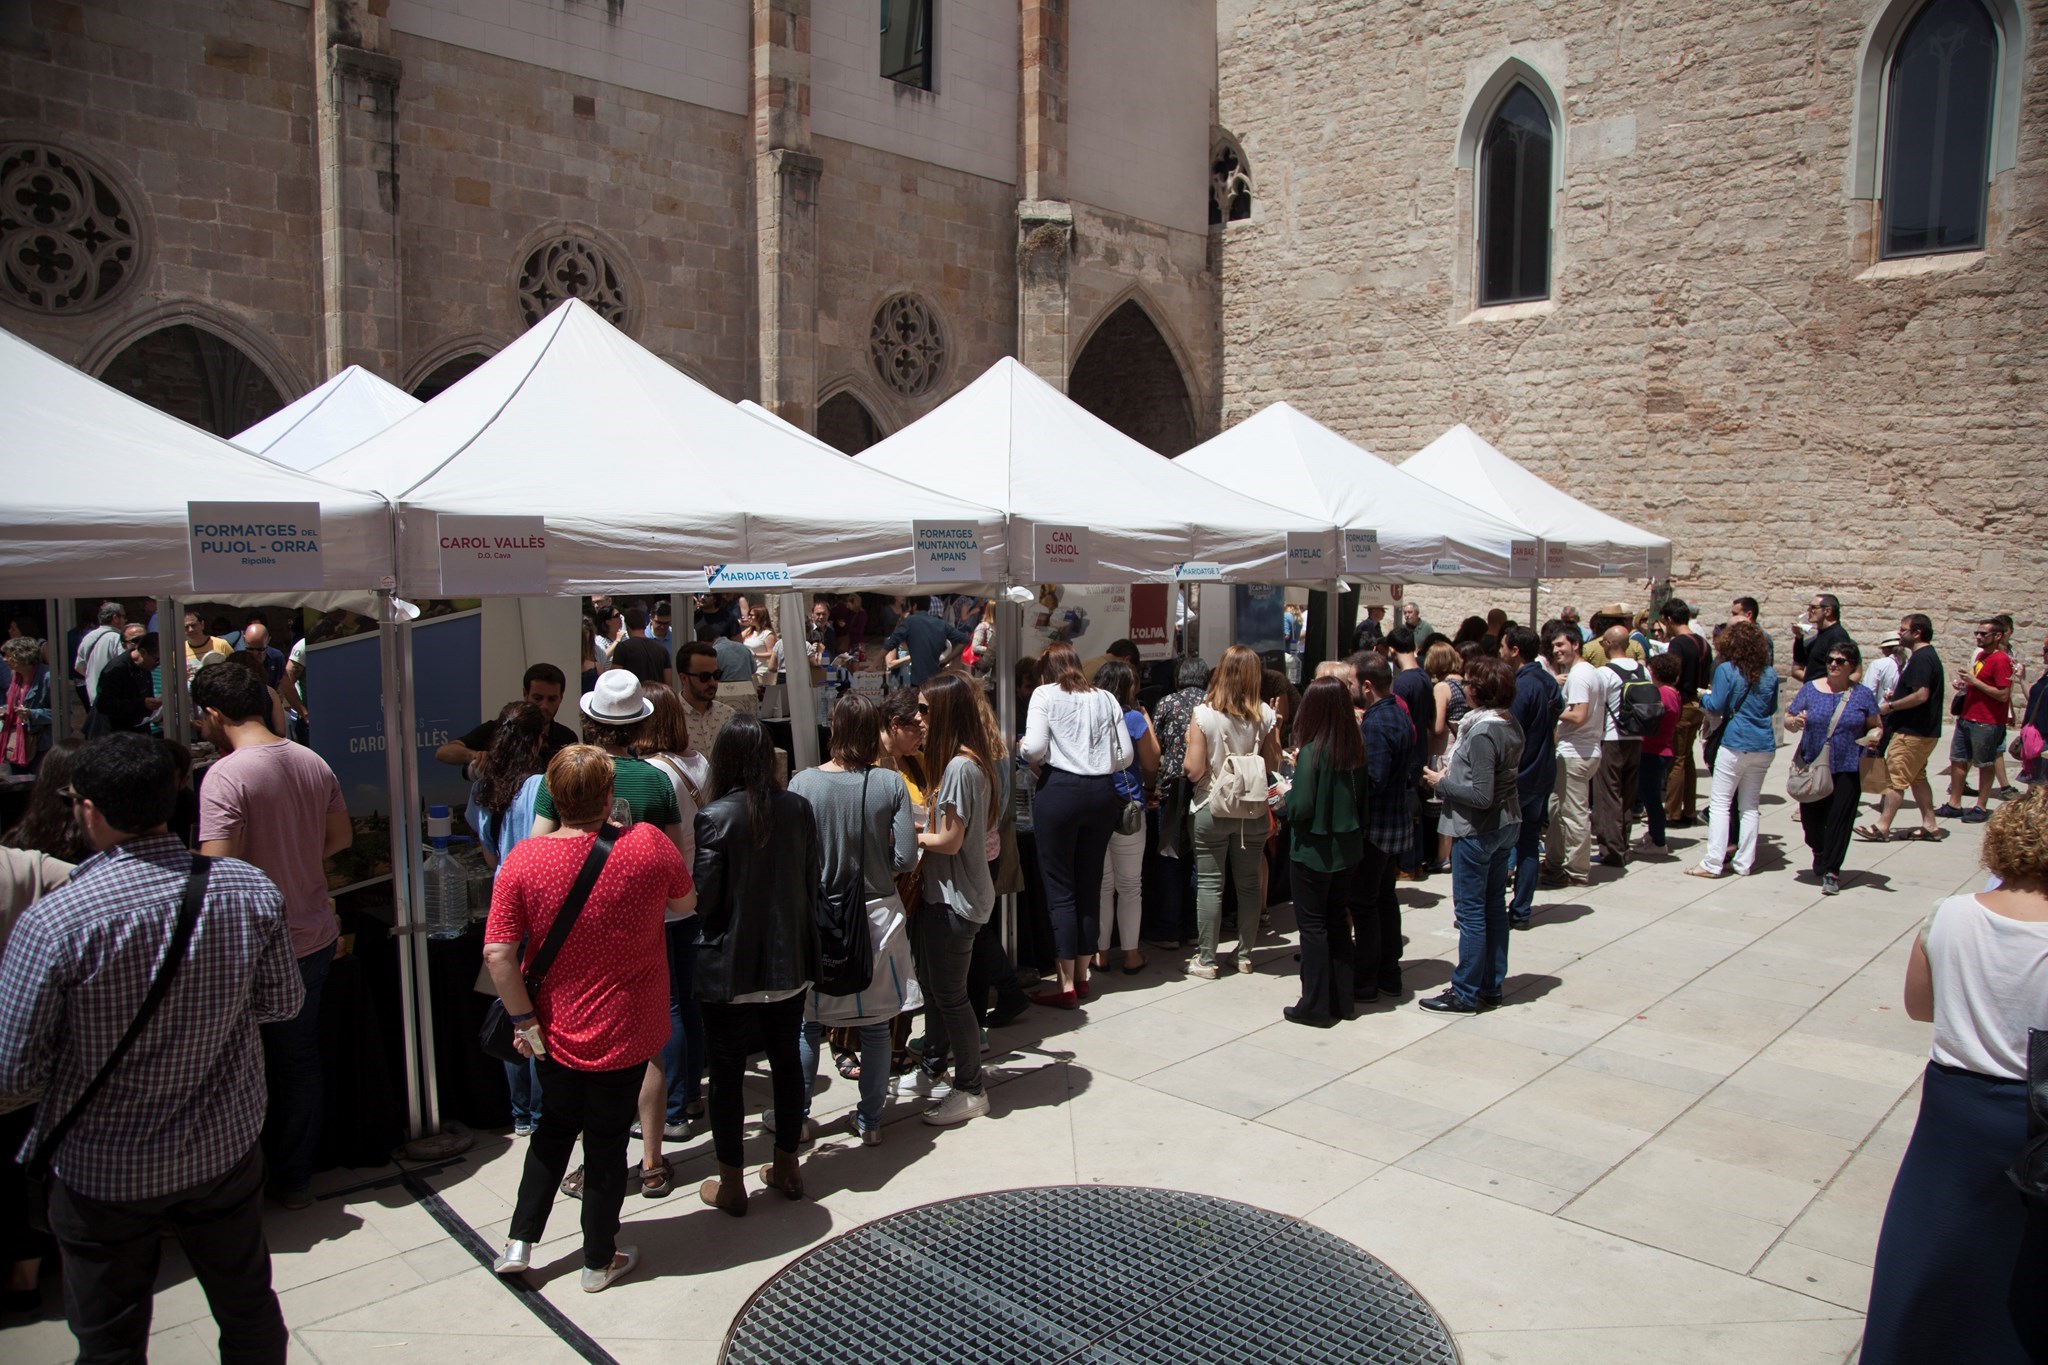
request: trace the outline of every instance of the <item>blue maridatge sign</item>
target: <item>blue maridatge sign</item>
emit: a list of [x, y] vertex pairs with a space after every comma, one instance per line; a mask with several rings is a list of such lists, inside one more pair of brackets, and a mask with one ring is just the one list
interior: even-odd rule
[[320, 539], [320, 506], [313, 502], [188, 502], [188, 543], [193, 591], [198, 594], [308, 590], [317, 590], [326, 586]]

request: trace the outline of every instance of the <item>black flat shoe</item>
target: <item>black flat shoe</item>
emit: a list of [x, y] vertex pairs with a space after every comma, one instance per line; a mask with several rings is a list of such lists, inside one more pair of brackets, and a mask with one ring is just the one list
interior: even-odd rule
[[1384, 975], [1378, 980], [1377, 989], [1380, 994], [1398, 996], [1402, 995], [1405, 989], [1399, 974], [1395, 972], [1392, 976]]
[[1369, 1004], [1376, 1003], [1380, 997], [1380, 993], [1376, 990], [1366, 990], [1364, 991], [1354, 991], [1353, 1000], [1355, 1004]]
[[1482, 1008], [1488, 1010], [1499, 1008], [1502, 1004], [1502, 996], [1497, 994], [1491, 995], [1482, 994], [1478, 997]]
[[1337, 1020], [1331, 1016], [1312, 1013], [1302, 1010], [1295, 1006], [1283, 1007], [1283, 1016], [1288, 1022], [1318, 1028], [1330, 1028], [1335, 1026]]
[[1426, 998], [1418, 1002], [1421, 1008], [1435, 1012], [1441, 1012], [1463, 1014], [1474, 1014], [1481, 1012], [1482, 1006], [1476, 1002], [1468, 1003], [1461, 1000], [1452, 990], [1447, 990], [1436, 996]]
[[1510, 930], [1529, 930], [1532, 925], [1532, 917], [1510, 917]]

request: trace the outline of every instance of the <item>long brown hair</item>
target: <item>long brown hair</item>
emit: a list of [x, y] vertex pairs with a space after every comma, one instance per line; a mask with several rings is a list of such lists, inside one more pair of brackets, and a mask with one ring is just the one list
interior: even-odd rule
[[522, 700], [505, 705], [485, 756], [477, 783], [476, 803], [493, 816], [502, 816], [510, 807], [527, 777], [544, 770], [541, 755], [547, 738], [549, 722], [538, 706]]
[[1337, 771], [1350, 771], [1363, 766], [1366, 758], [1362, 737], [1349, 690], [1337, 676], [1314, 679], [1303, 695], [1293, 729], [1294, 737], [1304, 750], [1311, 744], [1319, 746], [1325, 760]]
[[651, 715], [640, 723], [641, 728], [632, 746], [633, 756], [640, 757], [655, 754], [683, 754], [691, 751], [685, 704], [673, 689], [662, 683], [642, 683], [642, 696], [654, 706]]
[[1058, 685], [1063, 691], [1076, 692], [1091, 690], [1092, 686], [1087, 677], [1078, 654], [1070, 643], [1056, 641], [1044, 647], [1039, 657], [1039, 681], [1041, 685]]
[[927, 710], [927, 727], [924, 751], [934, 787], [942, 780], [946, 765], [964, 750], [980, 768], [989, 784], [989, 823], [994, 825], [1000, 814], [1000, 790], [997, 762], [1005, 752], [1001, 735], [992, 723], [986, 702], [979, 703], [977, 686], [956, 674], [938, 674], [924, 684], [921, 695]]
[[1233, 644], [1226, 649], [1213, 674], [1204, 701], [1211, 709], [1228, 716], [1248, 720], [1257, 720], [1261, 703], [1260, 696], [1263, 680], [1263, 666], [1256, 652], [1241, 644]]

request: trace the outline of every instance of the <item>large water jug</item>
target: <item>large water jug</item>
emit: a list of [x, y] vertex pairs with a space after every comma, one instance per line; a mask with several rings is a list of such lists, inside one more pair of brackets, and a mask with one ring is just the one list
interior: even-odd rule
[[469, 922], [469, 893], [467, 872], [449, 850], [450, 813], [447, 805], [428, 806], [427, 827], [430, 847], [424, 858], [421, 914], [430, 939], [450, 939], [461, 936]]

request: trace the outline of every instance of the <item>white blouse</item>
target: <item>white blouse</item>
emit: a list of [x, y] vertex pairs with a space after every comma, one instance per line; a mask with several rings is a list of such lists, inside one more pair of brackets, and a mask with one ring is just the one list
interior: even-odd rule
[[1018, 751], [1028, 761], [1080, 775], [1108, 775], [1128, 767], [1133, 757], [1132, 743], [1113, 695], [1100, 687], [1071, 693], [1055, 685], [1040, 685], [1030, 693], [1026, 729]]
[[1932, 970], [1935, 1015], [1931, 1051], [1933, 1061], [1999, 1079], [2026, 1079], [2028, 1029], [2048, 1029], [2048, 923], [2017, 920], [1991, 911], [1973, 894], [1943, 900], [1931, 917], [1924, 945]]

